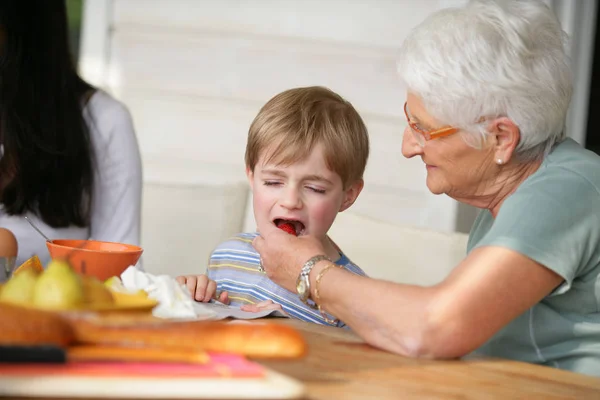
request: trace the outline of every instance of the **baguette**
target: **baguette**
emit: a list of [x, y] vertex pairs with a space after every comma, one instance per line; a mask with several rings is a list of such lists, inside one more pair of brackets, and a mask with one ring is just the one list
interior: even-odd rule
[[64, 347], [70, 344], [74, 341], [74, 334], [73, 330], [68, 322], [56, 313], [23, 307], [0, 302], [0, 320], [2, 327], [0, 330], [0, 345], [56, 345]]
[[77, 343], [89, 345], [147, 347], [182, 349], [186, 348], [192, 351], [207, 351], [240, 354], [250, 357], [263, 358], [295, 358], [303, 356], [306, 352], [306, 343], [302, 335], [292, 327], [274, 323], [253, 322], [249, 323], [214, 321], [187, 321], [183, 322], [169, 321], [148, 321], [135, 324], [133, 319], [123, 323], [112, 323], [106, 320], [82, 319], [73, 323]]
[[[128, 351], [135, 357], [145, 357], [135, 351], [145, 347], [152, 352], [152, 357], [160, 358], [170, 351], [174, 352], [174, 357], [180, 357], [187, 351], [196, 362], [201, 362], [203, 352], [217, 352], [238, 354], [258, 358], [294, 358], [301, 357], [307, 352], [307, 345], [302, 335], [292, 327], [275, 323], [238, 321], [178, 321], [157, 319], [150, 314], [99, 315], [94, 313], [76, 316], [0, 303], [0, 320], [2, 324], [0, 331], [0, 345], [56, 345], [63, 347], [74, 345], [87, 345], [104, 346], [103, 356], [116, 359]], [[102, 352], [84, 346], [70, 353], [73, 358], [95, 357], [92, 352]], [[127, 346], [136, 350], [126, 350]]]
[[140, 362], [168, 362], [179, 363], [206, 364], [210, 359], [207, 353], [201, 350], [191, 351], [187, 348], [128, 347], [118, 346], [90, 345], [80, 345], [70, 347], [67, 352], [69, 361], [117, 361]]

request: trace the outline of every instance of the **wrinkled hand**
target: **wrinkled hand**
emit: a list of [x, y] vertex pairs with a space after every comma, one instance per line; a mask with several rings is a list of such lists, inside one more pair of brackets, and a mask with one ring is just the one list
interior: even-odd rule
[[283, 309], [281, 305], [273, 302], [272, 300], [267, 300], [265, 301], [251, 305], [243, 305], [240, 307], [242, 311], [253, 312], [258, 312], [270, 310], [277, 310], [286, 316], [289, 316]]
[[194, 275], [180, 276], [176, 278], [177, 282], [186, 286], [191, 294], [193, 299], [199, 302], [208, 302], [213, 298], [225, 304], [229, 304], [228, 292], [223, 292], [216, 298], [216, 290], [217, 286], [216, 282], [210, 279], [206, 275], [202, 275]]
[[312, 257], [319, 254], [326, 254], [323, 246], [319, 240], [311, 236], [306, 236], [296, 237], [276, 228], [263, 233], [254, 239], [253, 245], [260, 254], [262, 265], [268, 277], [274, 282], [293, 293], [296, 293], [296, 282], [304, 263]]

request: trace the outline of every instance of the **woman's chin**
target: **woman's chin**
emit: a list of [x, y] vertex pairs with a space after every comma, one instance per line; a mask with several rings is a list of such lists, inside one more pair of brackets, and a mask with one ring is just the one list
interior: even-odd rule
[[447, 191], [444, 190], [444, 186], [438, 181], [428, 176], [426, 182], [426, 184], [428, 188], [431, 193], [437, 195], [443, 194]]

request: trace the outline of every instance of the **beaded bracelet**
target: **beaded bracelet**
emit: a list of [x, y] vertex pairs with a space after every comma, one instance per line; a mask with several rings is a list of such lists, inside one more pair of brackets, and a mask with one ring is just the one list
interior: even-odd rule
[[324, 311], [321, 306], [319, 302], [320, 298], [319, 289], [320, 283], [325, 273], [329, 271], [332, 267], [336, 267], [341, 268], [341, 267], [334, 263], [330, 263], [330, 264], [320, 271], [315, 280], [315, 302], [320, 313], [327, 323], [333, 324], [337, 324], [339, 321], [339, 319], [330, 319]]

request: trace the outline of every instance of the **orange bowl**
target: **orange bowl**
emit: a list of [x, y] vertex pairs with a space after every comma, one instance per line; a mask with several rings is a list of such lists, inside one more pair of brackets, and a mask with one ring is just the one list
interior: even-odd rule
[[93, 276], [101, 280], [105, 280], [113, 276], [119, 276], [128, 267], [137, 263], [144, 249], [137, 246], [119, 243], [90, 240], [79, 240], [57, 239], [46, 242], [50, 255], [52, 259], [66, 259], [72, 266], [75, 271], [81, 274]]

